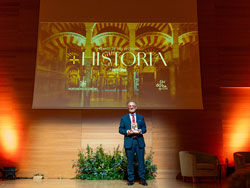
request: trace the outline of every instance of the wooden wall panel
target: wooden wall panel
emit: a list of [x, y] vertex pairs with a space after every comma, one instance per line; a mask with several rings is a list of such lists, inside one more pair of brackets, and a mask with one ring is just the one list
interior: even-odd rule
[[239, 2], [231, 0], [230, 1], [224, 0], [220, 1], [215, 1], [216, 15], [216, 25], [218, 52], [219, 71], [220, 75], [219, 75], [221, 91], [221, 111], [222, 117], [223, 139], [223, 163], [227, 157], [232, 165], [233, 163], [233, 152], [240, 151], [250, 151], [249, 142], [250, 138], [249, 131], [250, 120], [249, 111], [249, 101], [250, 95], [249, 91], [250, 81], [250, 66], [249, 62], [250, 58], [250, 47], [249, 49], [250, 40], [249, 36], [250, 32], [250, 14], [249, 10], [250, 6], [250, 2], [245, 0], [239, 1]]
[[44, 174], [46, 178], [70, 177], [74, 177], [75, 173], [75, 169], [72, 169], [73, 160], [76, 161], [78, 152], [81, 148], [81, 111], [73, 110], [33, 110], [31, 114], [32, 118], [32, 122], [27, 126], [25, 128], [27, 132], [26, 144], [20, 147], [24, 151], [22, 161], [19, 161], [18, 169], [19, 169], [18, 175], [22, 177], [31, 177], [37, 173]]
[[159, 177], [168, 177], [171, 173], [175, 175], [179, 172], [179, 151], [198, 151], [212, 154], [217, 155], [221, 158], [222, 140], [222, 134], [220, 126], [220, 121], [216, 112], [202, 111], [188, 111], [157, 111], [153, 112], [153, 129], [153, 141], [154, 161], [157, 163], [159, 171], [160, 172]]
[[250, 13], [249, 11], [250, 7], [250, 1], [244, 0], [238, 2], [233, 0], [228, 1], [226, 0], [215, 0], [216, 14], [216, 26], [218, 50], [219, 61], [220, 81], [220, 85], [223, 87], [250, 87], [250, 76], [249, 78], [250, 70], [249, 62], [250, 58], [250, 50], [249, 46], [250, 42], [250, 38], [248, 37], [250, 33], [250, 21], [249, 23]]
[[221, 88], [222, 98], [222, 114], [223, 136], [223, 155], [229, 159], [229, 163], [233, 165], [233, 153], [240, 151], [250, 151], [250, 87], [237, 87], [239, 88], [231, 87], [232, 88], [226, 87]]

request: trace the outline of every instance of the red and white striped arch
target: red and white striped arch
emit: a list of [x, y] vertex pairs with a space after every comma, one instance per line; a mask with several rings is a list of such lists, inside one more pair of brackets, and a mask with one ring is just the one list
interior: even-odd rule
[[136, 38], [136, 45], [139, 49], [143, 49], [147, 48], [152, 47], [159, 49], [161, 52], [165, 53], [169, 48], [172, 45], [173, 41], [172, 37], [166, 34], [158, 32], [151, 32], [147, 33], [140, 35]]
[[178, 37], [179, 43], [182, 47], [183, 46], [188, 43], [198, 43], [198, 31], [190, 31], [192, 32], [188, 32], [183, 34]]
[[84, 51], [86, 40], [87, 39], [83, 36], [77, 33], [69, 32], [64, 32], [56, 34], [55, 34], [51, 36], [43, 41], [42, 40], [42, 45], [45, 50], [52, 51], [57, 51], [61, 48], [74, 48], [79, 49], [79, 48], [83, 51]]
[[129, 34], [129, 30], [127, 24], [128, 23], [112, 23], [105, 22], [101, 23], [96, 23], [94, 26], [93, 32], [92, 33], [92, 37], [94, 37], [102, 33], [106, 33], [108, 29], [109, 30], [113, 31], [111, 30], [113, 29], [114, 31], [114, 27], [116, 31], [115, 32], [123, 34], [128, 36]]
[[129, 42], [128, 36], [115, 32], [104, 32], [106, 33], [102, 33], [92, 38], [92, 44], [95, 44], [95, 46], [105, 48], [109, 48], [107, 47], [114, 48], [123, 48], [128, 47], [129, 43], [128, 40]]

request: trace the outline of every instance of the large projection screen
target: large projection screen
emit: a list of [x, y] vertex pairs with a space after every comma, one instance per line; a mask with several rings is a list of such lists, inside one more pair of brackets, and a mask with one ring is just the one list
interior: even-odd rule
[[156, 0], [153, 4], [142, 1], [126, 1], [118, 3], [114, 0], [89, 2], [77, 0], [40, 0], [40, 10], [37, 51], [36, 70], [33, 103], [33, 108], [63, 109], [86, 108], [125, 108], [128, 100], [136, 100], [141, 109], [203, 109], [200, 73], [200, 62], [196, 2], [195, 0], [185, 1]]

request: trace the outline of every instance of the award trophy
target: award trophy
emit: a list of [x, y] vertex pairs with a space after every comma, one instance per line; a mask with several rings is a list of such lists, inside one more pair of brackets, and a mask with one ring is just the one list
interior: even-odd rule
[[139, 133], [137, 123], [135, 122], [136, 123], [131, 123], [131, 129], [133, 132], [134, 133]]

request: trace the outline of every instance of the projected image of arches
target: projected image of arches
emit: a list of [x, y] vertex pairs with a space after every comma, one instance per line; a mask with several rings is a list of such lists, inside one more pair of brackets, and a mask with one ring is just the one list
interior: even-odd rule
[[202, 109], [202, 103], [199, 54], [198, 28], [196, 23], [107, 23], [69, 22], [41, 22], [39, 26], [37, 58], [35, 86], [33, 104], [33, 108], [121, 108], [125, 107], [128, 100], [136, 100], [142, 109]]

